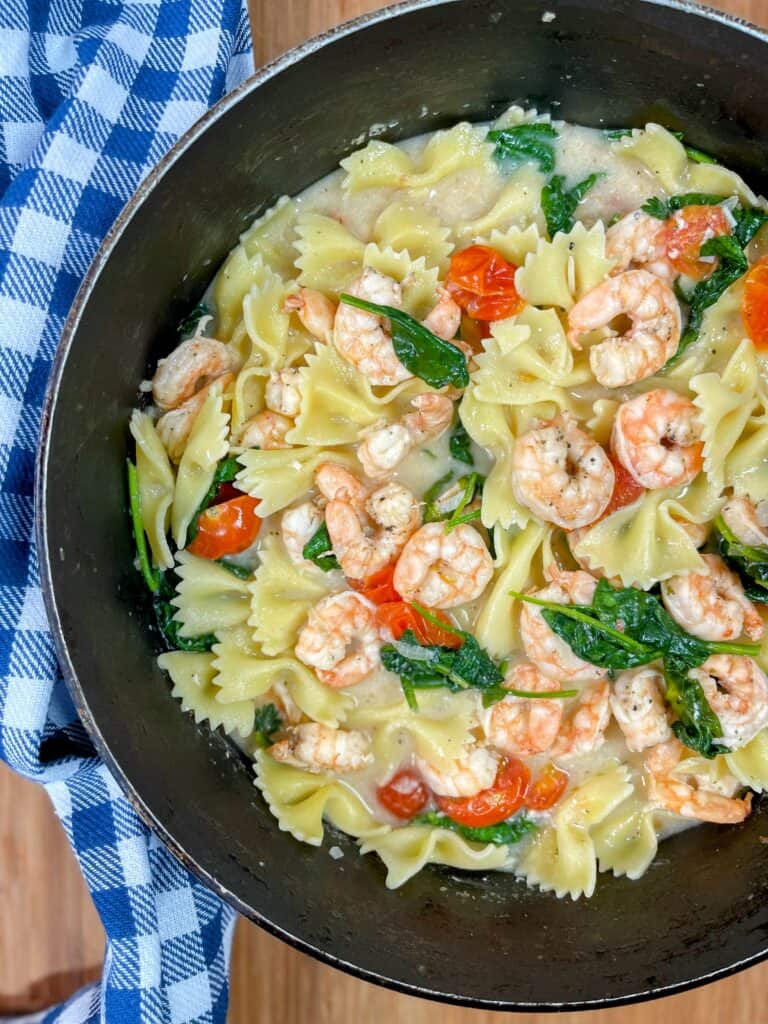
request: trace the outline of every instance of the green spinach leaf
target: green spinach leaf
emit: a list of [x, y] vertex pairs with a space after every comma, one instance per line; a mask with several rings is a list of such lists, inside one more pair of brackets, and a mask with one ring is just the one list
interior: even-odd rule
[[714, 742], [723, 735], [721, 724], [717, 716], [713, 711], [699, 682], [689, 675], [690, 665], [673, 657], [664, 659], [664, 675], [666, 683], [666, 699], [680, 720], [673, 724], [673, 732], [684, 745], [710, 759], [729, 750], [723, 745]]
[[509, 845], [519, 842], [525, 835], [537, 831], [537, 825], [523, 813], [519, 814], [512, 818], [494, 825], [474, 828], [462, 825], [449, 817], [437, 811], [429, 811], [418, 816], [412, 820], [412, 824], [420, 824], [447, 829], [455, 832], [467, 840], [479, 843], [501, 845]]
[[548, 123], [529, 123], [508, 128], [489, 131], [487, 140], [495, 143], [494, 155], [505, 168], [513, 168], [527, 162], [535, 162], [544, 174], [553, 172], [555, 164], [554, 141], [558, 136], [558, 132]]
[[279, 731], [282, 727], [282, 718], [275, 704], [267, 703], [256, 709], [254, 721], [254, 731], [253, 738], [256, 745], [261, 748], [265, 748], [271, 745], [273, 734]]
[[686, 207], [694, 205], [703, 205], [707, 206], [718, 205], [725, 201], [726, 196], [703, 193], [687, 193], [673, 196], [666, 200], [655, 197], [650, 198], [641, 208], [646, 213], [661, 220], [666, 220], [674, 213]]
[[736, 222], [733, 233], [740, 246], [744, 249], [768, 220], [768, 213], [760, 209], [738, 206], [733, 211], [733, 216]]
[[574, 214], [579, 204], [600, 178], [604, 177], [603, 171], [592, 174], [574, 186], [570, 190], [565, 188], [565, 177], [561, 175], [554, 175], [542, 189], [541, 202], [547, 225], [548, 232], [551, 238], [558, 232], [566, 233], [571, 230], [574, 224]]
[[[738, 572], [741, 577], [751, 583], [749, 597], [753, 600], [757, 599], [762, 603], [768, 602], [768, 548], [754, 547], [742, 544], [727, 526], [721, 515], [717, 517], [715, 524], [717, 546], [721, 555], [730, 566]], [[761, 595], [756, 598], [753, 594]]]
[[226, 569], [235, 576], [242, 580], [249, 580], [253, 574], [252, 570], [246, 567], [230, 561], [225, 558], [221, 558], [216, 560], [219, 565]]
[[325, 520], [304, 547], [302, 553], [304, 558], [312, 562], [325, 572], [340, 569], [340, 565], [333, 552], [330, 538]]
[[463, 425], [459, 419], [456, 424], [450, 436], [449, 445], [450, 454], [454, 459], [470, 466], [474, 466], [474, 460], [471, 449], [471, 440]]
[[179, 632], [182, 627], [182, 623], [174, 619], [177, 609], [166, 599], [157, 597], [154, 602], [154, 607], [157, 625], [159, 630], [170, 649], [191, 652], [208, 652], [218, 640], [213, 633], [190, 637], [182, 637]]
[[339, 299], [344, 303], [389, 319], [391, 324], [392, 344], [398, 359], [410, 372], [434, 388], [440, 388], [450, 384], [464, 389], [470, 383], [466, 357], [462, 351], [454, 345], [438, 337], [416, 319], [403, 311], [390, 306], [375, 304], [342, 292]]
[[178, 325], [178, 332], [181, 337], [190, 336], [194, 334], [199, 322], [203, 317], [212, 315], [213, 311], [205, 302], [201, 301], [190, 312]]

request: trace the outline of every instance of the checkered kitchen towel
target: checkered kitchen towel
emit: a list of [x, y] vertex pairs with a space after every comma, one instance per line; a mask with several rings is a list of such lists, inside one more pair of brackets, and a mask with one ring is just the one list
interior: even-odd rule
[[92, 749], [61, 682], [43, 608], [33, 533], [33, 468], [44, 389], [67, 311], [104, 234], [144, 176], [197, 117], [252, 70], [247, 14], [240, 0], [0, 0], [0, 757], [17, 771], [46, 785], [73, 847], [108, 935], [102, 984], [77, 994], [68, 1004], [31, 1019], [62, 1024], [103, 1021], [109, 1024], [223, 1022], [226, 1018], [228, 961], [235, 915], [189, 876], [143, 826]]

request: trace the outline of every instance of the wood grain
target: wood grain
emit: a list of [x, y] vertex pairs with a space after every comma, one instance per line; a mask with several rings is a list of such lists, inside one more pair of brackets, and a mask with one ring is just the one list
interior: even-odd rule
[[[62, 999], [99, 973], [104, 936], [72, 854], [45, 794], [36, 785], [17, 778], [0, 764], [0, 1013], [37, 1009]], [[343, 975], [295, 951], [243, 920], [238, 927], [233, 954], [230, 1024], [354, 1024], [371, 1021], [407, 1024], [551, 1024], [552, 1017], [537, 1014], [501, 1015], [442, 1006], [393, 993]], [[768, 964], [703, 989], [651, 1004], [585, 1014], [565, 1014], [557, 1018], [565, 1024], [678, 1024], [679, 1020], [727, 1022], [731, 1024], [768, 1024], [764, 993], [768, 987]], [[256, 63], [261, 64], [301, 41], [341, 21], [382, 6], [377, 0], [250, 0]], [[723, 0], [716, 6], [768, 26], [768, 0]]]

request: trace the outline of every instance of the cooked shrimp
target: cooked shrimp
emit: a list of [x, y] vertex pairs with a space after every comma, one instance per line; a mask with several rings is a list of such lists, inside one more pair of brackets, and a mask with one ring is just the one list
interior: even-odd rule
[[362, 512], [368, 495], [367, 489], [358, 478], [339, 464], [330, 462], [321, 464], [316, 470], [314, 481], [323, 498], [327, 501], [338, 500], [347, 502], [353, 505], [357, 511]]
[[156, 426], [158, 434], [172, 461], [179, 463], [196, 418], [207, 398], [212, 387], [217, 386], [224, 390], [235, 380], [234, 373], [225, 373], [204, 387], [176, 408], [169, 410], [158, 419]]
[[663, 809], [687, 818], [721, 824], [736, 824], [745, 820], [750, 811], [752, 794], [748, 793], [742, 800], [733, 797], [739, 786], [738, 780], [728, 774], [715, 782], [711, 773], [695, 772], [695, 761], [677, 739], [672, 739], [653, 748], [648, 754], [645, 761], [648, 795], [651, 803]]
[[578, 349], [578, 339], [586, 333], [608, 325], [616, 318], [626, 314], [633, 324], [625, 334], [611, 337], [593, 346], [589, 352], [590, 365], [597, 381], [605, 387], [618, 388], [643, 380], [658, 371], [677, 350], [681, 334], [681, 317], [680, 306], [671, 288], [658, 277], [645, 270], [631, 270], [605, 280], [581, 299], [571, 310], [568, 317], [568, 339]]
[[455, 798], [470, 797], [492, 786], [496, 777], [499, 757], [484, 747], [475, 747], [463, 757], [453, 762], [449, 770], [440, 770], [420, 757], [416, 757], [416, 764], [424, 779], [436, 795]]
[[214, 339], [201, 336], [195, 336], [183, 342], [166, 358], [159, 361], [152, 381], [153, 401], [163, 411], [177, 408], [212, 381], [235, 369], [235, 359], [230, 349], [224, 344]]
[[762, 617], [746, 595], [738, 575], [732, 571], [718, 555], [705, 553], [702, 557], [706, 565], [706, 571], [689, 573], [673, 577], [661, 583], [662, 600], [667, 610], [676, 622], [689, 633], [703, 640], [714, 641], [736, 640], [744, 634], [754, 641], [761, 639], [765, 630]]
[[301, 372], [299, 368], [294, 367], [272, 372], [266, 384], [265, 393], [265, 404], [268, 409], [288, 417], [294, 418], [300, 413], [302, 399], [301, 384]]
[[768, 501], [764, 500], [756, 504], [746, 497], [738, 497], [732, 496], [720, 511], [726, 525], [740, 543], [753, 547], [761, 547], [768, 546]]
[[462, 314], [460, 306], [456, 303], [447, 289], [443, 287], [438, 287], [438, 302], [423, 321], [423, 325], [433, 333], [442, 339], [448, 341], [453, 341], [460, 327]]
[[750, 656], [717, 654], [709, 657], [700, 667], [690, 670], [689, 674], [699, 681], [710, 706], [720, 722], [724, 734], [717, 742], [731, 749], [738, 749], [744, 746], [768, 724], [768, 679], [756, 662]]
[[309, 613], [307, 622], [301, 630], [295, 650], [297, 659], [313, 668], [321, 681], [332, 688], [342, 688], [357, 684], [371, 674], [379, 665], [379, 637], [374, 613], [376, 607], [360, 595], [347, 590], [324, 598]]
[[614, 486], [614, 470], [606, 453], [596, 441], [578, 427], [571, 417], [565, 415], [528, 431], [516, 440], [512, 454], [512, 486], [516, 499], [537, 516], [567, 530], [585, 526], [599, 519], [610, 501]]
[[642, 210], [636, 210], [623, 218], [607, 230], [605, 240], [607, 259], [617, 261], [613, 273], [617, 274], [630, 268], [642, 268], [659, 277], [671, 282], [678, 274], [667, 258], [665, 235], [665, 222], [646, 213]]
[[[531, 604], [523, 603], [520, 615], [520, 629], [522, 642], [526, 655], [542, 673], [550, 679], [571, 682], [586, 682], [603, 678], [607, 671], [584, 661], [573, 652], [568, 644], [554, 633], [541, 614], [541, 608]], [[559, 604], [576, 604], [587, 605], [591, 603], [597, 582], [589, 573], [579, 570], [572, 572], [560, 570], [553, 566], [548, 573], [551, 582], [542, 589], [533, 592], [532, 596]]]
[[669, 389], [655, 389], [622, 403], [616, 413], [611, 442], [614, 453], [635, 480], [645, 488], [656, 489], [680, 486], [691, 481], [703, 468], [703, 444], [700, 439], [700, 428], [697, 409], [690, 400]]
[[[341, 302], [337, 310], [334, 327], [333, 342], [340, 355], [351, 364], [374, 385], [393, 385], [409, 379], [413, 376], [399, 360], [393, 346], [387, 319]], [[348, 287], [349, 294], [376, 304], [402, 308], [402, 289], [397, 281], [371, 268], [365, 268], [361, 276]], [[448, 294], [442, 289], [435, 307], [423, 323], [446, 340], [452, 340], [460, 321], [460, 311]], [[453, 334], [447, 334], [453, 328]]]
[[313, 722], [288, 728], [288, 737], [270, 747], [268, 752], [275, 760], [313, 772], [331, 771], [341, 773], [358, 771], [372, 762], [369, 738], [362, 731], [344, 730]]
[[248, 448], [258, 448], [263, 450], [284, 449], [292, 447], [286, 440], [286, 433], [294, 427], [294, 421], [279, 413], [268, 410], [263, 410], [244, 423], [241, 429], [239, 440], [239, 444]]
[[321, 292], [306, 288], [300, 288], [298, 292], [288, 296], [283, 305], [284, 312], [295, 312], [303, 325], [311, 335], [327, 344], [331, 344], [336, 308], [335, 304]]
[[668, 717], [668, 711], [663, 699], [664, 681], [660, 672], [651, 668], [641, 668], [622, 672], [614, 684], [610, 699], [611, 710], [624, 736], [628, 749], [634, 753], [668, 740], [673, 736]]
[[367, 500], [365, 508], [376, 529], [372, 531], [361, 519], [359, 507], [348, 499], [335, 499], [329, 502], [325, 510], [325, 519], [334, 552], [346, 576], [351, 579], [362, 579], [381, 570], [399, 555], [408, 538], [418, 526], [420, 519], [418, 503], [412, 493], [397, 483], [391, 482], [375, 490]]
[[[558, 699], [534, 698], [529, 699], [509, 695], [486, 710], [483, 717], [483, 727], [488, 743], [507, 754], [527, 756], [547, 751], [553, 744], [559, 731], [563, 714], [562, 701]], [[533, 692], [552, 691], [561, 689], [559, 683], [548, 678], [530, 664], [518, 664], [508, 673], [503, 685], [508, 688]]]
[[366, 435], [356, 451], [365, 474], [372, 479], [382, 478], [390, 474], [411, 450], [440, 436], [451, 424], [453, 417], [453, 403], [447, 396], [435, 393], [425, 393], [414, 397], [411, 402], [415, 411], [408, 413], [398, 422], [374, 430]]
[[552, 749], [552, 756], [558, 758], [588, 754], [598, 749], [603, 744], [611, 713], [610, 700], [610, 684], [606, 681], [591, 683], [583, 689], [579, 697], [576, 711], [564, 724]]
[[493, 575], [493, 561], [479, 533], [470, 524], [460, 524], [447, 534], [444, 523], [434, 522], [425, 525], [416, 531], [406, 544], [398, 560], [393, 577], [393, 587], [407, 601], [416, 601], [431, 608], [450, 608], [475, 600], [484, 590]]
[[315, 502], [309, 501], [285, 510], [282, 515], [280, 525], [282, 539], [291, 561], [298, 565], [307, 566], [313, 565], [305, 559], [303, 553], [304, 547], [315, 534], [322, 524], [323, 520], [323, 513]]

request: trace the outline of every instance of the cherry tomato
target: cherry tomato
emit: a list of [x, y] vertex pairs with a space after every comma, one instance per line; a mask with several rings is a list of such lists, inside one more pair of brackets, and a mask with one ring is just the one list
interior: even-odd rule
[[516, 314], [523, 308], [524, 302], [517, 292], [514, 279], [517, 267], [507, 261], [495, 250], [485, 245], [473, 245], [456, 253], [451, 257], [450, 266], [446, 280], [446, 286], [454, 299], [471, 317], [483, 321], [493, 321], [507, 318]]
[[416, 772], [409, 769], [403, 769], [395, 774], [389, 782], [377, 789], [377, 797], [379, 801], [390, 813], [399, 818], [410, 819], [423, 810], [429, 799], [429, 790]]
[[209, 507], [199, 517], [197, 534], [187, 549], [193, 554], [203, 558], [214, 560], [225, 556], [239, 553], [247, 549], [258, 536], [262, 521], [254, 512], [260, 501], [242, 493], [239, 497]]
[[509, 758], [501, 763], [493, 786], [471, 797], [459, 798], [436, 797], [437, 804], [446, 815], [458, 823], [470, 827], [481, 827], [496, 824], [509, 818], [524, 804], [530, 780], [530, 771], [524, 763], [514, 758]]
[[768, 257], [763, 257], [749, 272], [746, 277], [744, 293], [742, 304], [742, 314], [749, 336], [757, 348], [763, 350], [768, 350]]
[[389, 602], [397, 602], [401, 600], [400, 596], [394, 588], [392, 580], [396, 563], [390, 563], [378, 572], [361, 580], [350, 580], [349, 583], [352, 588], [360, 593], [373, 603], [379, 605]]
[[645, 489], [639, 484], [614, 454], [609, 455], [615, 474], [615, 480], [614, 487], [610, 501], [604, 513], [603, 518], [633, 503], [643, 494]]
[[[426, 619], [411, 605], [401, 600], [381, 604], [377, 610], [376, 617], [379, 626], [389, 628], [395, 640], [399, 640], [407, 630], [412, 630], [422, 645], [437, 645], [454, 649], [462, 646], [463, 640], [454, 633], [442, 629]], [[449, 621], [442, 611], [430, 609], [432, 615], [450, 625]]]
[[553, 764], [550, 764], [529, 788], [525, 800], [525, 806], [530, 809], [540, 811], [549, 809], [561, 798], [567, 786], [569, 778], [568, 774]]
[[667, 220], [664, 230], [664, 242], [668, 258], [677, 272], [697, 280], [704, 279], [711, 274], [715, 266], [714, 262], [707, 262], [699, 258], [700, 247], [709, 239], [716, 236], [729, 234], [731, 229], [723, 209], [718, 206], [692, 205], [679, 210]]
[[236, 487], [231, 481], [220, 484], [211, 505], [217, 505], [242, 496], [243, 492]]

